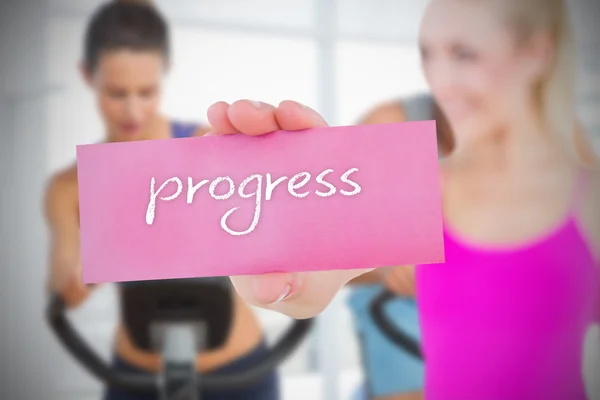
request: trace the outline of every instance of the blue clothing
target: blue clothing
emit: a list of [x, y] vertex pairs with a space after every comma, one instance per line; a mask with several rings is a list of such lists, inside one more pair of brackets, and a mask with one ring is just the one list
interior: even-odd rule
[[198, 125], [194, 124], [190, 124], [179, 122], [171, 121], [172, 138], [187, 138], [193, 136], [195, 132], [199, 127]]
[[[372, 396], [385, 396], [402, 393], [418, 391], [423, 390], [424, 372], [424, 362], [410, 355], [388, 340], [375, 324], [371, 317], [369, 307], [374, 298], [384, 289], [379, 284], [353, 286], [348, 299], [348, 305], [352, 313], [354, 324], [361, 346], [363, 363], [367, 382], [367, 392]], [[406, 332], [416, 339], [420, 339], [420, 334], [416, 301], [411, 298], [398, 298], [388, 303], [387, 314], [389, 318]]]

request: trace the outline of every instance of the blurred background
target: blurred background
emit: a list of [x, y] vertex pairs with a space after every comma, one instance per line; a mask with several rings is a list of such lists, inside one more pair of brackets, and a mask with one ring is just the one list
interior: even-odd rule
[[[354, 124], [365, 112], [378, 103], [428, 90], [420, 69], [417, 35], [425, 0], [164, 0], [156, 2], [172, 26], [173, 66], [168, 79], [163, 112], [176, 119], [194, 122], [206, 122], [205, 109], [215, 101], [248, 98], [274, 103], [287, 99], [299, 100], [321, 112], [332, 126]], [[19, 0], [0, 3], [0, 175], [2, 179], [1, 252], [2, 283], [0, 333], [3, 371], [2, 400], [43, 399], [98, 399], [102, 387], [64, 352], [49, 331], [44, 320], [47, 238], [40, 210], [45, 181], [53, 172], [74, 162], [76, 145], [101, 140], [104, 131], [91, 94], [84, 85], [77, 69], [81, 56], [83, 29], [93, 9], [101, 2], [96, 0]], [[320, 319], [309, 340], [282, 366], [285, 399], [347, 400], [363, 378], [359, 353], [343, 291]], [[598, 14], [595, 1], [573, 0], [572, 5], [580, 52], [578, 113], [585, 128], [595, 139], [595, 145], [600, 145], [600, 36], [594, 32]], [[102, 355], [109, 358], [117, 312], [115, 288], [105, 285], [81, 308], [73, 313], [73, 322]], [[290, 322], [288, 318], [261, 310], [260, 315], [270, 340], [277, 337]]]

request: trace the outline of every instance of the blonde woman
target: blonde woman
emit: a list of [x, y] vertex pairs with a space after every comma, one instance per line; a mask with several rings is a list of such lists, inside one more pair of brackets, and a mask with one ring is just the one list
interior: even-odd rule
[[[446, 264], [416, 266], [416, 292], [425, 364], [425, 399], [530, 400], [591, 400], [591, 381], [584, 381], [584, 364], [593, 365], [584, 359], [586, 338], [600, 322], [600, 180], [596, 171], [588, 167], [598, 164], [584, 135], [575, 129], [573, 107], [573, 46], [565, 0], [432, 0], [426, 10], [420, 35], [424, 71], [434, 97], [450, 123], [454, 138], [453, 152], [440, 163], [445, 225]], [[296, 317], [309, 317], [322, 311], [344, 283], [369, 270], [233, 277], [237, 290], [248, 302]], [[280, 111], [266, 106], [244, 117], [221, 104], [209, 109], [210, 121], [218, 132], [225, 131], [233, 124], [239, 131], [257, 134], [272, 128], [263, 121], [277, 121]], [[309, 123], [322, 124], [309, 110], [298, 111]]]

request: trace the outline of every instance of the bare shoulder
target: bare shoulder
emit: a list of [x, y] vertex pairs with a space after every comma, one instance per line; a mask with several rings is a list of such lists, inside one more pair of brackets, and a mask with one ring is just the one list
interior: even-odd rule
[[45, 210], [47, 218], [51, 218], [54, 215], [62, 210], [70, 208], [77, 205], [78, 201], [78, 194], [77, 171], [76, 165], [74, 164], [53, 174], [47, 182], [45, 193]]
[[593, 248], [598, 261], [600, 261], [600, 169], [585, 170], [586, 177], [582, 201], [581, 202], [580, 219], [579, 223], [588, 239], [588, 241]]
[[378, 105], [369, 110], [361, 119], [361, 124], [378, 124], [398, 122], [405, 122], [406, 118], [404, 110], [401, 103], [389, 101]]
[[66, 191], [76, 191], [78, 186], [77, 177], [77, 170], [76, 163], [58, 171], [51, 176], [49, 180], [47, 185], [48, 191], [53, 192], [58, 192], [63, 193]]

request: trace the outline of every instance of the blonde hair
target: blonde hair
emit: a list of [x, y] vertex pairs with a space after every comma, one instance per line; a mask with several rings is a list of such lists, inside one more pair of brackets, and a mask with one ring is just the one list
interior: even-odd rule
[[553, 58], [551, 67], [544, 79], [535, 86], [534, 91], [537, 110], [541, 119], [545, 126], [564, 146], [569, 155], [577, 161], [581, 161], [578, 151], [575, 136], [576, 119], [575, 102], [576, 48], [569, 11], [565, 0], [498, 0], [506, 10], [508, 6], [509, 23], [515, 31], [517, 40], [523, 43], [538, 33], [549, 34], [554, 44]]

